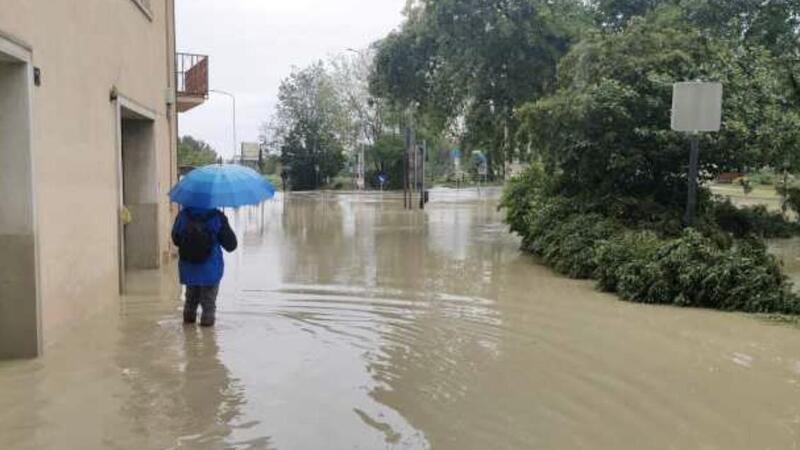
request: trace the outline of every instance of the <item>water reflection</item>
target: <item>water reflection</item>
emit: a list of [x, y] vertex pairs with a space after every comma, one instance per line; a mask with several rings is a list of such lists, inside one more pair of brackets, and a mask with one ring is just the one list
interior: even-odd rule
[[145, 436], [152, 447], [189, 448], [194, 449], [247, 448], [244, 444], [234, 442], [232, 437], [241, 415], [240, 410], [245, 403], [245, 395], [220, 359], [220, 332], [214, 329], [203, 329], [193, 326], [184, 326], [175, 319], [174, 313], [178, 305], [175, 301], [129, 297], [126, 301], [127, 320], [123, 320], [116, 361], [129, 390], [122, 402], [121, 410], [135, 433]]

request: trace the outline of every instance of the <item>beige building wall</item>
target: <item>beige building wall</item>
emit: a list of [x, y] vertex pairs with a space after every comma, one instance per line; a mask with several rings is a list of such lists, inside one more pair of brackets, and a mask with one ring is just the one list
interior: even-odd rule
[[177, 127], [169, 91], [174, 91], [174, 0], [139, 0], [150, 5], [153, 14], [145, 14], [135, 0], [0, 0], [0, 36], [6, 35], [28, 47], [32, 55], [32, 65], [41, 70], [41, 86], [33, 87], [31, 99], [33, 175], [38, 232], [42, 334], [45, 345], [57, 339], [62, 332], [100, 309], [117, 305], [119, 300], [118, 208], [120, 195], [119, 186], [118, 109], [110, 94], [113, 88], [123, 97], [155, 116], [153, 131], [157, 172], [155, 209], [159, 226], [158, 251], [160, 261], [166, 261], [169, 246], [170, 206], [166, 195], [176, 174], [175, 153]]

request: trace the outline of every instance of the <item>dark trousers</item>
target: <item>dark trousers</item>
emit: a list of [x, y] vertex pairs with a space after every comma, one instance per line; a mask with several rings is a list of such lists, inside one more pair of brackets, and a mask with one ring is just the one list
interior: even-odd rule
[[184, 308], [184, 321], [188, 323], [194, 323], [196, 320], [198, 306], [202, 307], [201, 325], [208, 326], [214, 325], [216, 308], [216, 302], [219, 286], [186, 286], [186, 298]]

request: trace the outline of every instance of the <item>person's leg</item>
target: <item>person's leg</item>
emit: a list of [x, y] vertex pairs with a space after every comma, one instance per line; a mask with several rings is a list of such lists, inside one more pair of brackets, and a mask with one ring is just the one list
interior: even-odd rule
[[184, 323], [191, 324], [196, 323], [197, 310], [201, 300], [202, 287], [198, 286], [186, 286], [185, 301], [183, 315]]
[[206, 286], [202, 287], [201, 303], [202, 307], [202, 312], [200, 325], [208, 327], [215, 325], [216, 302], [219, 286]]

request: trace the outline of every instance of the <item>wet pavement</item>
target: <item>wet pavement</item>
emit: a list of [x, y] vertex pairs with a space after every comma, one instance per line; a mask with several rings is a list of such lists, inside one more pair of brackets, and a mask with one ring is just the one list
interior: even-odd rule
[[624, 303], [593, 290], [591, 283], [563, 279], [518, 251], [518, 240], [508, 234], [496, 209], [496, 191], [437, 190], [426, 212], [404, 212], [401, 198], [393, 194], [296, 194], [257, 210], [240, 211], [236, 226], [244, 249], [227, 260], [228, 276], [221, 291], [218, 327], [209, 330], [181, 325], [177, 296], [150, 276], [131, 279], [132, 289], [119, 308], [89, 320], [34, 361], [0, 363], [0, 449], [455, 449], [793, 449], [800, 440], [800, 328], [767, 322], [752, 316]]

